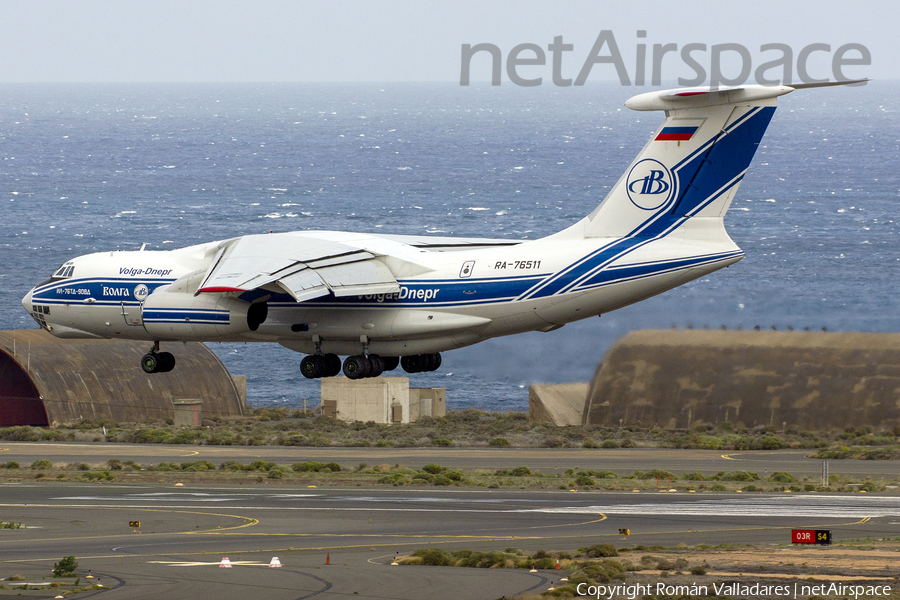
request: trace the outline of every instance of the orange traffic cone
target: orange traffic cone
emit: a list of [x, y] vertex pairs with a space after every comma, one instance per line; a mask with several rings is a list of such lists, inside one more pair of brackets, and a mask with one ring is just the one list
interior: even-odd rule
[[278, 557], [273, 557], [270, 562], [268, 566], [271, 568], [278, 568], [282, 567], [282, 565]]
[[555, 569], [558, 570], [560, 569], [559, 557], [558, 559], [557, 557]]
[[222, 568], [232, 568], [232, 564], [227, 556], [221, 560], [219, 567]]
[[326, 558], [326, 565], [330, 565], [330, 553], [327, 553]]

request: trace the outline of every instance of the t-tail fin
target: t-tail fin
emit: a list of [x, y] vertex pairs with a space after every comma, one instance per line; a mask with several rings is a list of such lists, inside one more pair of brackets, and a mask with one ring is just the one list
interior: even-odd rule
[[[585, 237], [654, 237], [679, 225], [692, 217], [724, 217], [773, 115], [777, 97], [811, 85], [801, 84], [795, 87], [784, 85], [771, 86], [747, 85], [733, 87], [680, 89], [645, 93], [631, 98], [624, 104], [631, 109], [641, 111], [665, 110], [666, 118], [600, 205], [587, 217], [565, 233], [577, 233]], [[848, 81], [832, 83], [838, 85], [860, 82]]]
[[583, 223], [585, 237], [612, 237], [653, 236], [687, 218], [695, 216], [722, 216], [727, 209], [774, 113], [776, 97], [794, 91], [786, 86], [768, 87], [754, 85], [735, 88], [674, 90], [642, 94], [629, 99], [625, 105], [634, 110], [665, 110], [667, 117], [604, 200]]

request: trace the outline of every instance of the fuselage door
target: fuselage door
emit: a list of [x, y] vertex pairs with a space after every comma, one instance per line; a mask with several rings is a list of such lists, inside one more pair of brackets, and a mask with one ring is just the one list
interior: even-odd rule
[[142, 308], [140, 305], [130, 304], [126, 305], [125, 301], [121, 301], [121, 313], [125, 321], [127, 326], [143, 326], [142, 313]]

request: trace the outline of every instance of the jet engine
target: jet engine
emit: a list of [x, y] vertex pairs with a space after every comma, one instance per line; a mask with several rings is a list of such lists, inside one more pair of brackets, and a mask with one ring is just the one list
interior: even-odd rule
[[201, 294], [196, 296], [191, 292], [171, 291], [172, 285], [158, 288], [142, 303], [142, 319], [144, 328], [154, 339], [207, 340], [236, 336], [257, 330], [268, 316], [268, 307], [265, 302], [253, 303], [217, 294]]

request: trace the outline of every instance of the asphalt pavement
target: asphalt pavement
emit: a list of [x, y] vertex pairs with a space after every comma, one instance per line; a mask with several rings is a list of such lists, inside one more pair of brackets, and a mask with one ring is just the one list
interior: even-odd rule
[[[28, 482], [0, 483], [0, 520], [25, 523], [24, 529], [0, 530], [0, 575], [47, 576], [54, 562], [67, 555], [76, 555], [83, 584], [88, 573], [113, 590], [102, 593], [108, 599], [166, 598], [195, 600], [199, 595], [224, 600], [251, 598], [271, 600], [311, 598], [434, 599], [490, 599], [544, 590], [562, 574], [557, 571], [530, 573], [523, 570], [390, 566], [393, 557], [419, 548], [472, 549], [570, 550], [605, 541], [618, 546], [739, 543], [789, 545], [791, 528], [832, 529], [835, 540], [900, 535], [900, 505], [895, 496], [852, 494], [774, 494], [573, 492], [563, 491], [379, 488], [312, 488], [295, 486], [130, 484], [126, 483]], [[267, 566], [276, 555], [283, 566], [277, 569]], [[227, 556], [234, 567], [221, 569], [220, 562]], [[137, 533], [128, 526], [131, 520], [142, 523]], [[627, 540], [618, 534], [620, 528], [631, 529]]]

